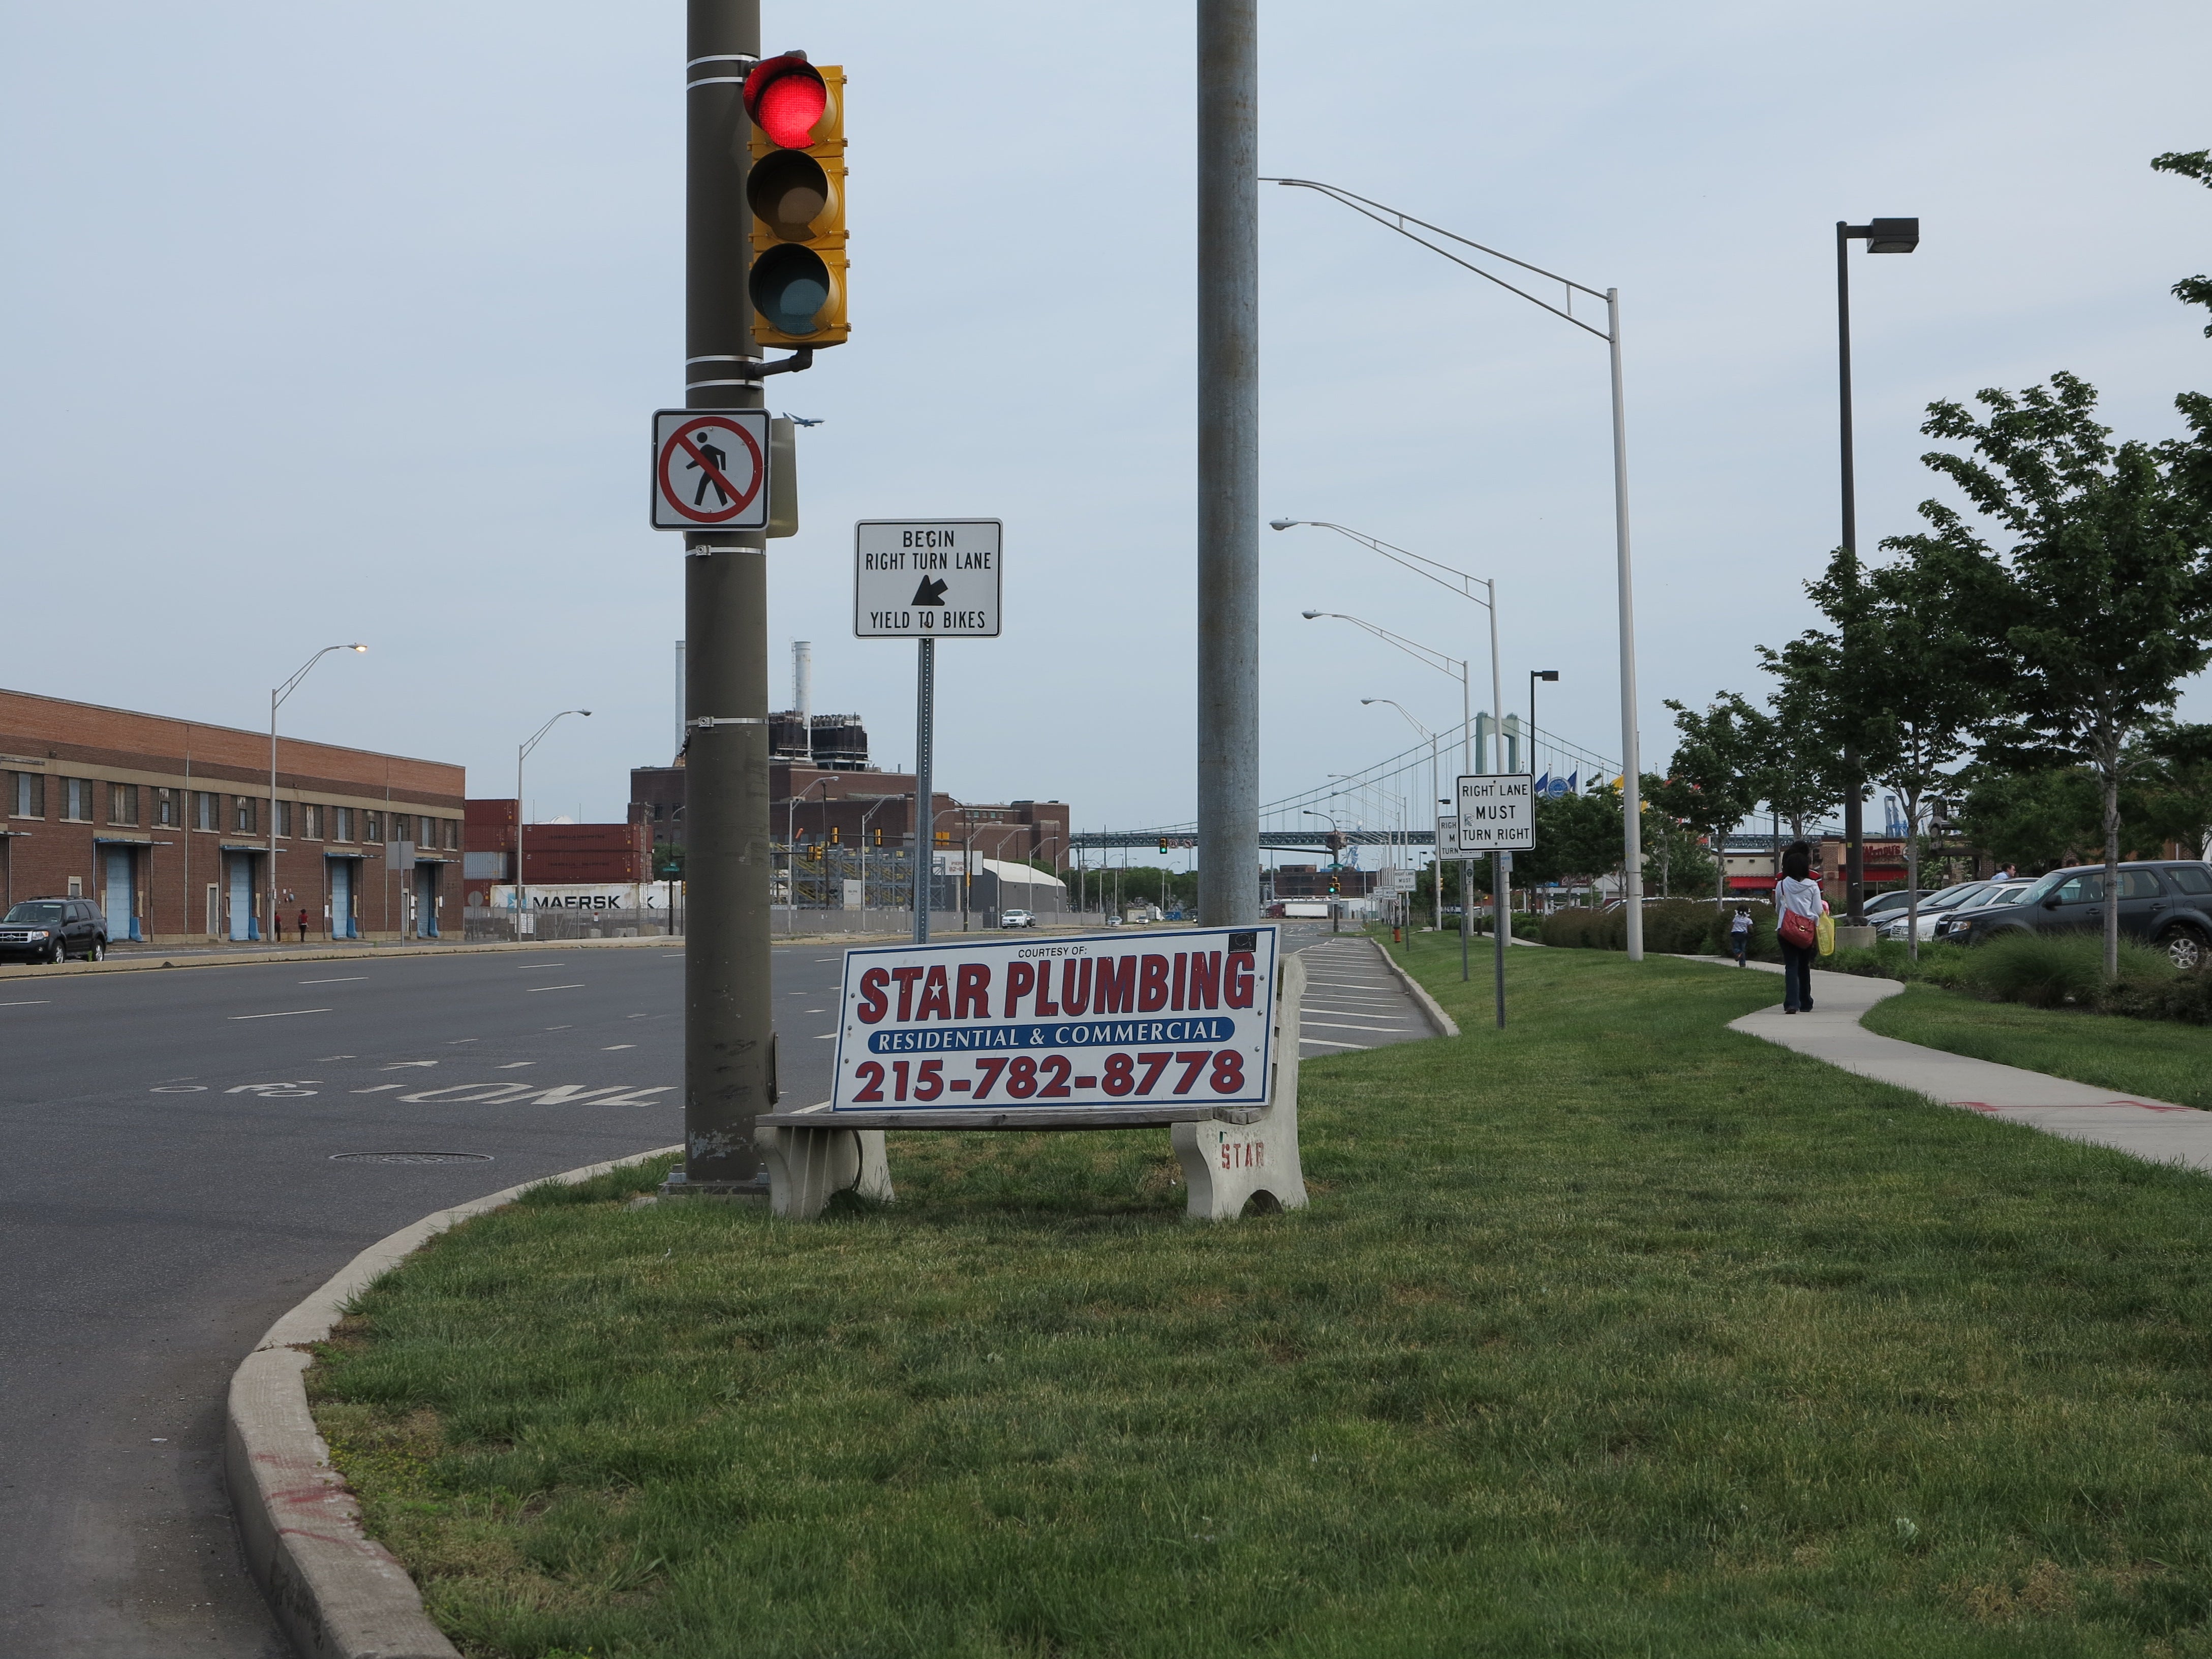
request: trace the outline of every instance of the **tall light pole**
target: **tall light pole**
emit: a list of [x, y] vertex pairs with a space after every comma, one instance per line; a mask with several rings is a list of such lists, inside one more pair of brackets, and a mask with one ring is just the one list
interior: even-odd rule
[[[1386, 705], [1396, 710], [1431, 747], [1431, 798], [1440, 786], [1440, 761], [1437, 737], [1393, 698], [1362, 698], [1363, 706]], [[1432, 851], [1432, 878], [1433, 924], [1435, 931], [1441, 931], [1441, 887], [1442, 846], [1434, 846]]]
[[[1917, 217], [1877, 218], [1863, 226], [1837, 222], [1836, 238], [1839, 365], [1838, 378], [1842, 544], [1854, 593], [1857, 585], [1856, 510], [1848, 269], [1848, 248], [1851, 240], [1865, 240], [1869, 253], [1909, 253], [1916, 250], [1919, 236]], [[1846, 921], [1853, 927], [1863, 926], [1863, 781], [1858, 774], [1856, 747], [1847, 738], [1844, 751], [1845, 788], [1844, 813]], [[1845, 693], [1850, 696], [1851, 641], [1844, 640]], [[1844, 711], [1848, 727], [1859, 713], [1855, 706]]]
[[866, 913], [867, 907], [866, 855], [869, 821], [884, 805], [897, 797], [882, 796], [864, 813], [860, 828], [860, 848], [861, 919], [861, 931], [866, 932]]
[[1197, 777], [1200, 926], [1246, 925], [1256, 919], [1259, 856], [1258, 725], [1258, 413], [1257, 0], [1197, 0]]
[[323, 657], [342, 650], [364, 654], [368, 647], [362, 642], [325, 647], [271, 691], [267, 884], [270, 896], [270, 933], [269, 943], [280, 942], [281, 929], [276, 917], [277, 797], [277, 723], [279, 708]]
[[[1640, 819], [1640, 751], [1637, 724], [1637, 696], [1620, 320], [1618, 289], [1596, 290], [1333, 185], [1306, 179], [1278, 178], [1261, 181], [1318, 191], [1608, 343], [1610, 366], [1623, 750], [1623, 823], [1627, 956], [1633, 962], [1643, 958]], [[1438, 237], [1562, 285], [1563, 304], [1555, 306], [1426, 238]], [[1605, 302], [1606, 326], [1601, 331], [1573, 313], [1574, 296], [1578, 293]]]
[[586, 709], [569, 709], [555, 714], [519, 746], [517, 766], [517, 800], [515, 891], [518, 939], [528, 918], [524, 865], [524, 763], [530, 754], [559, 720], [573, 714], [590, 718], [592, 711]]

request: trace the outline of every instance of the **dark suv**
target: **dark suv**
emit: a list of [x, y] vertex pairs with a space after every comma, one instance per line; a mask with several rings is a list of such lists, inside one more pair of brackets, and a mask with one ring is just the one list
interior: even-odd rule
[[76, 898], [45, 898], [18, 902], [0, 920], [0, 961], [58, 963], [68, 956], [80, 956], [94, 962], [105, 957], [108, 940], [105, 916], [90, 901]]
[[[2119, 927], [2123, 935], [2160, 947], [2185, 972], [2212, 963], [2212, 866], [2196, 861], [2122, 863], [2118, 871]], [[1945, 937], [1959, 944], [1975, 944], [2011, 934], [2075, 930], [2102, 931], [2105, 921], [2105, 874], [2102, 866], [2062, 868], [2041, 877], [2010, 904], [1954, 913]]]

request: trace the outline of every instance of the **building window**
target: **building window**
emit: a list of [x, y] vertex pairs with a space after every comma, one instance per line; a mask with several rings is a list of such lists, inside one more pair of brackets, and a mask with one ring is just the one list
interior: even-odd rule
[[447, 850], [459, 850], [459, 821], [447, 820], [444, 822], [443, 845]]
[[18, 772], [9, 775], [8, 805], [11, 815], [43, 819], [45, 812], [44, 776], [40, 774]]
[[218, 797], [211, 792], [193, 792], [193, 826], [196, 830], [212, 832], [220, 830]]
[[279, 800], [276, 805], [276, 832], [280, 837], [289, 837], [294, 834], [295, 813], [295, 802]]
[[354, 839], [353, 831], [354, 809], [335, 807], [330, 810], [332, 824], [331, 835], [332, 840], [342, 842], [349, 842]]
[[136, 826], [138, 823], [138, 787], [133, 784], [110, 783], [108, 790], [108, 806], [107, 821], [111, 825]]
[[233, 797], [230, 829], [234, 832], [250, 834], [256, 833], [258, 830], [257, 801], [252, 797]]
[[76, 778], [65, 778], [62, 781], [64, 785], [63, 817], [67, 820], [90, 822], [93, 817], [94, 786], [92, 781]]
[[363, 816], [362, 841], [368, 842], [377, 842], [382, 840], [381, 814], [374, 811], [364, 811]]
[[304, 806], [305, 832], [306, 839], [322, 840], [324, 808], [318, 805], [310, 804]]
[[158, 826], [173, 828], [179, 827], [180, 811], [180, 792], [173, 788], [161, 787], [155, 790], [155, 822]]

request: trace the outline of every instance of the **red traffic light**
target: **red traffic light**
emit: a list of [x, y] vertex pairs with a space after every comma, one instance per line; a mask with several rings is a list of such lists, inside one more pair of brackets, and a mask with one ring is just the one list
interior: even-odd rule
[[808, 63], [803, 52], [792, 52], [760, 61], [747, 77], [742, 97], [748, 116], [777, 148], [803, 150], [813, 143], [813, 130], [828, 106], [828, 92], [822, 76]]

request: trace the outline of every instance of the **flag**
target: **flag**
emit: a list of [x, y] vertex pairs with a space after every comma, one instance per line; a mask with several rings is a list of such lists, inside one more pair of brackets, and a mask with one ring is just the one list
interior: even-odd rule
[[1578, 771], [1570, 775], [1566, 787], [1568, 793], [1579, 793]]
[[1549, 798], [1552, 793], [1552, 781], [1548, 771], [1538, 778], [1534, 786], [1534, 793], [1537, 798]]

